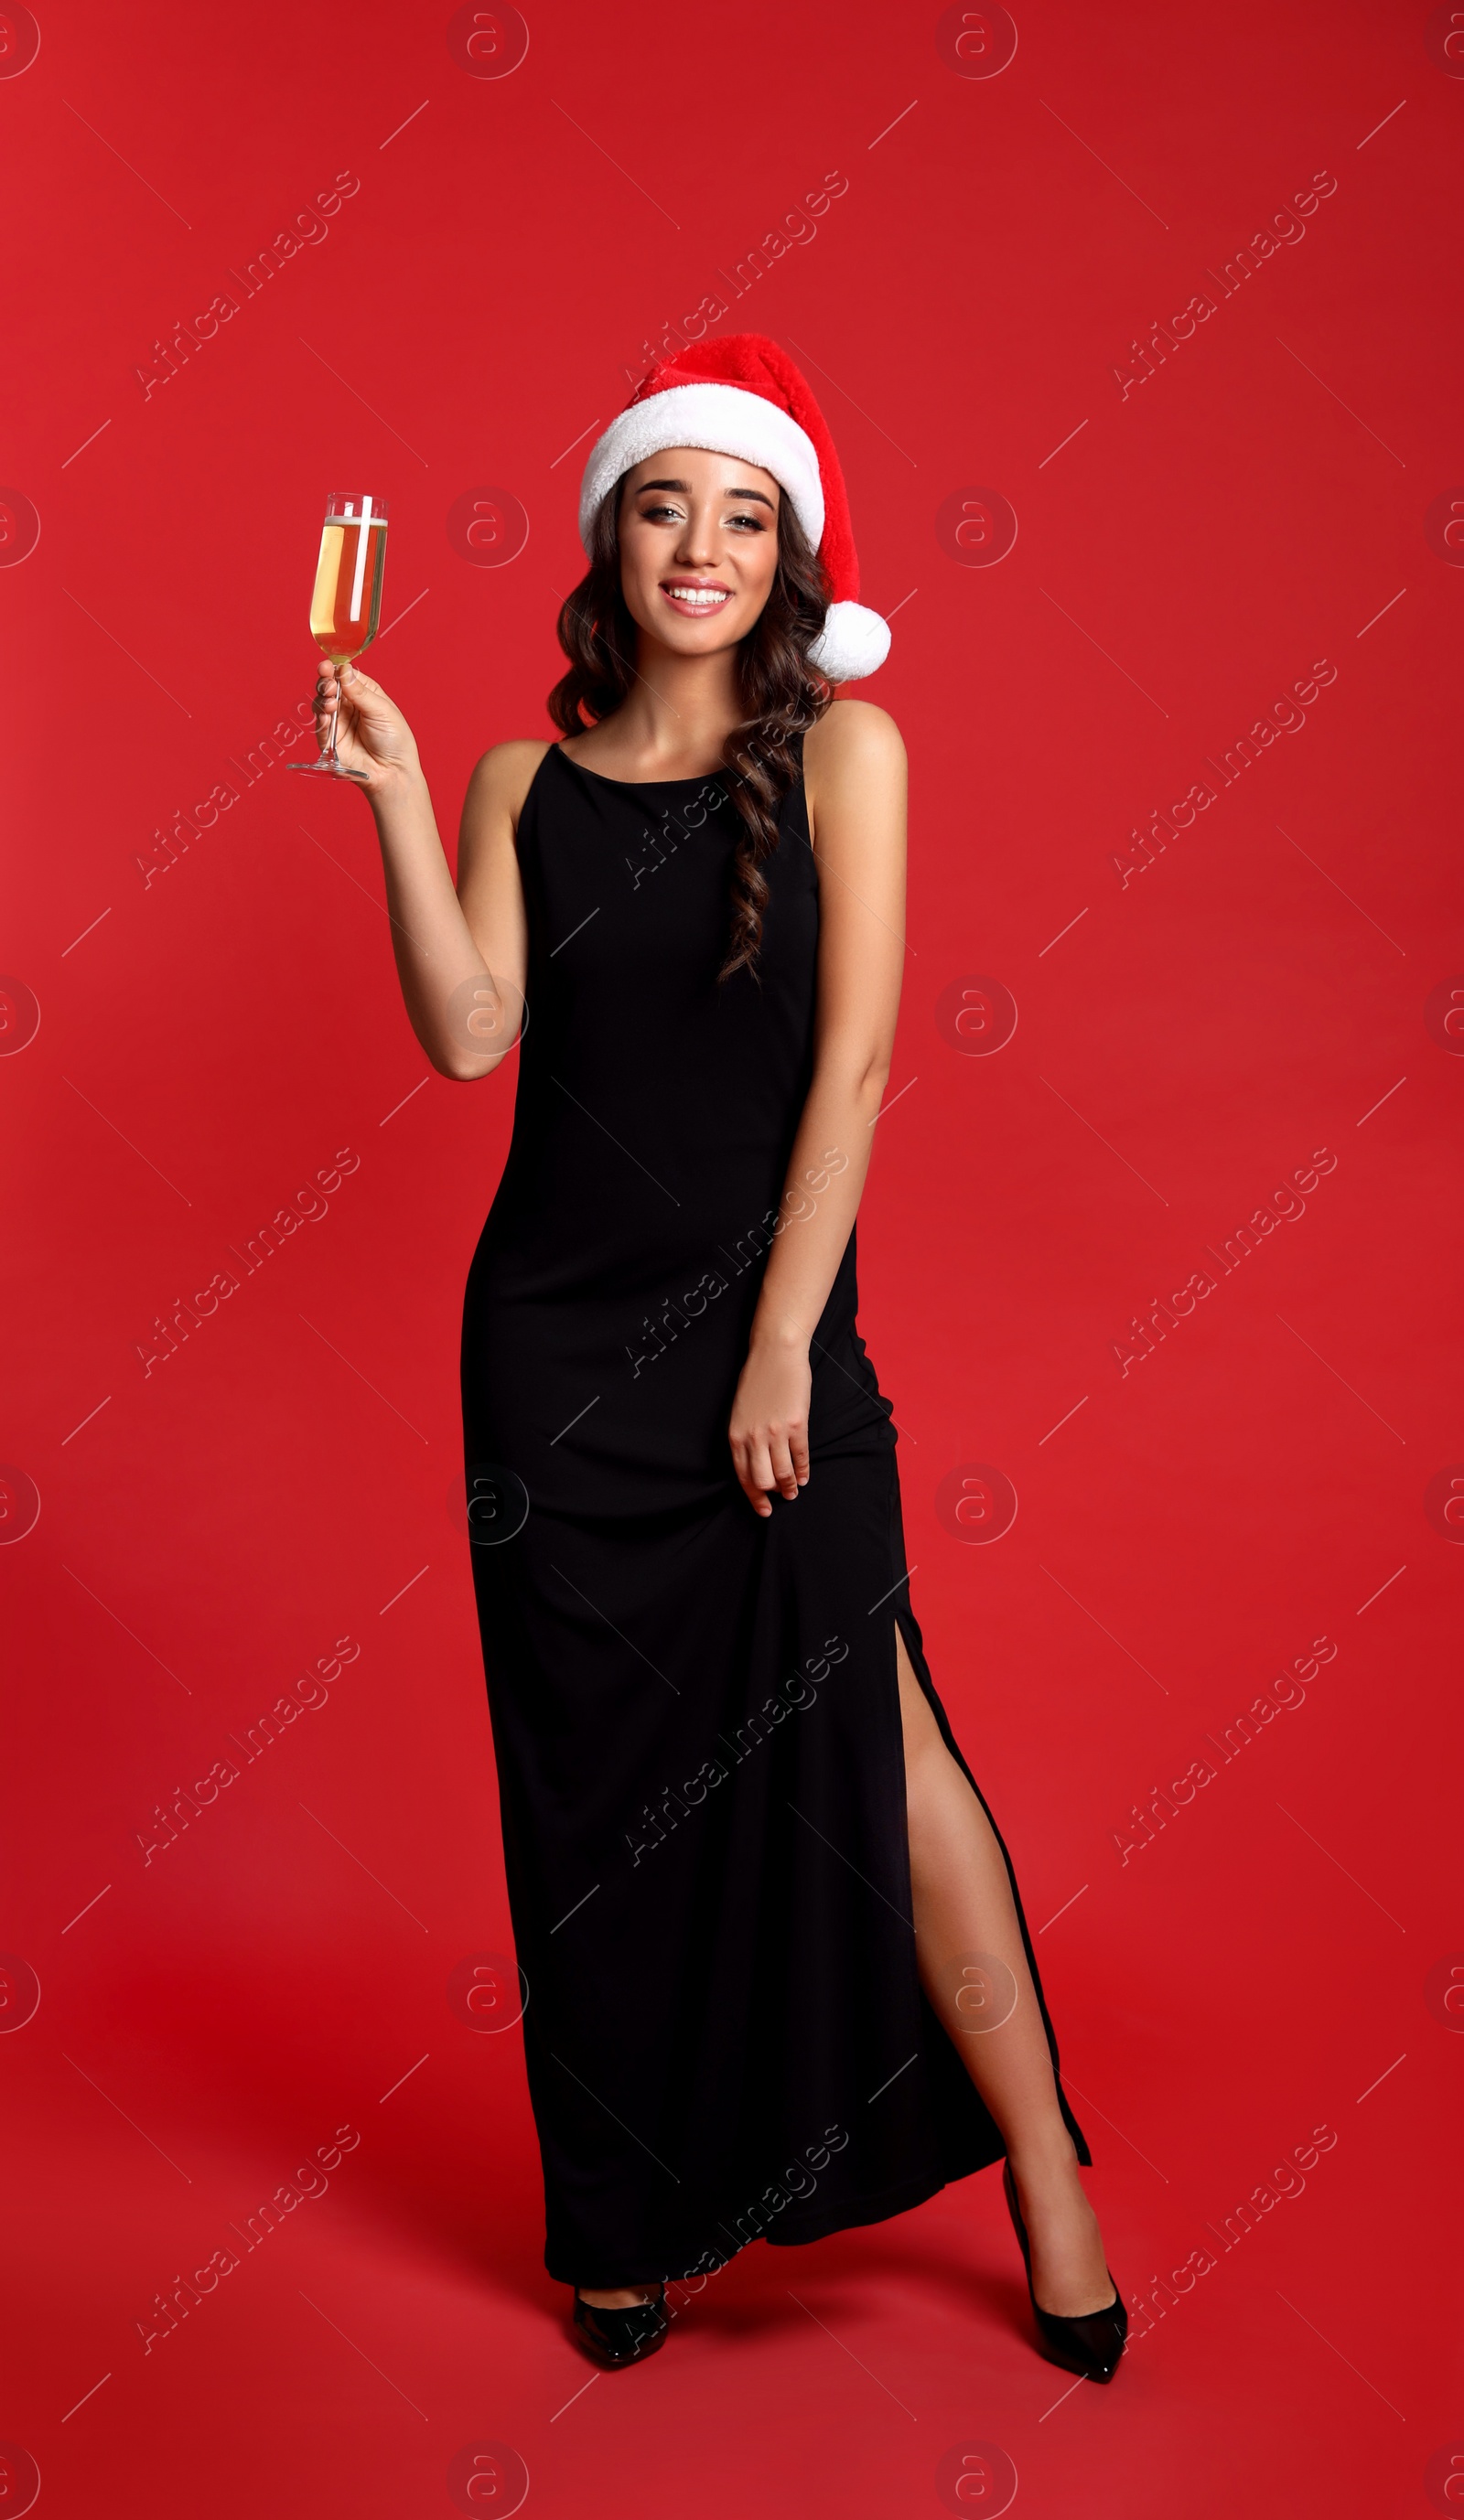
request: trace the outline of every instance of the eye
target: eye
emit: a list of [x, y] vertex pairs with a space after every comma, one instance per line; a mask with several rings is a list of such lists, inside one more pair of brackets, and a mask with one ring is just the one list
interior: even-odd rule
[[766, 531], [765, 521], [755, 514], [737, 514], [726, 519], [729, 525], [746, 527], [755, 532]]
[[667, 504], [654, 504], [639, 511], [644, 521], [655, 521], [667, 518], [679, 520], [682, 515], [681, 511]]

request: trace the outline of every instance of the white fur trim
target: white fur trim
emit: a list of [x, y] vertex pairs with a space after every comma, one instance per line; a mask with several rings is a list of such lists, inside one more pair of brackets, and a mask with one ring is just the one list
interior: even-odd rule
[[860, 679], [874, 673], [886, 660], [892, 641], [888, 623], [869, 608], [847, 601], [830, 605], [822, 632], [810, 651], [810, 662], [830, 680], [840, 682]]
[[791, 502], [809, 542], [817, 550], [824, 528], [824, 499], [816, 452], [806, 432], [778, 404], [729, 383], [696, 382], [670, 387], [619, 413], [596, 443], [585, 466], [579, 501], [579, 530], [587, 550], [593, 518], [600, 502], [623, 472], [663, 450], [685, 445], [733, 456], [771, 473]]

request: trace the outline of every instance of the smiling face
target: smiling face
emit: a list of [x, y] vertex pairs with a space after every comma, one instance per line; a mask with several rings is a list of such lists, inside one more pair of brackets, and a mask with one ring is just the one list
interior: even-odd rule
[[769, 473], [739, 459], [696, 449], [674, 449], [650, 457], [629, 472], [622, 490], [618, 520], [621, 582], [625, 604], [640, 629], [677, 654], [700, 655], [734, 647], [751, 631], [769, 599], [778, 566], [780, 488]]

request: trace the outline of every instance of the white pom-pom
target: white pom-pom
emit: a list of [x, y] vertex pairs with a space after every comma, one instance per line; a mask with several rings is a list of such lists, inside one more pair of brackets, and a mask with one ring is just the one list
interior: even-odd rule
[[829, 606], [823, 630], [810, 651], [810, 663], [831, 681], [842, 682], [863, 678], [877, 671], [888, 655], [892, 636], [883, 617], [860, 604], [845, 601]]

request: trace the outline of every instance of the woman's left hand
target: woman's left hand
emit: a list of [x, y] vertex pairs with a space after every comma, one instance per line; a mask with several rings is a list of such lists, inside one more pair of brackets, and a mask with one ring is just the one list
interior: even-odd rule
[[738, 1481], [759, 1517], [772, 1515], [770, 1491], [775, 1490], [792, 1501], [810, 1475], [807, 1437], [811, 1375], [806, 1348], [754, 1342], [740, 1376], [729, 1423], [729, 1441]]

